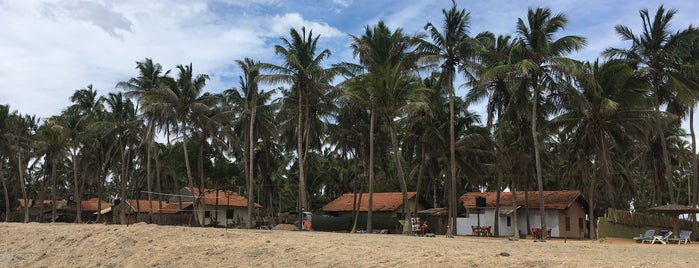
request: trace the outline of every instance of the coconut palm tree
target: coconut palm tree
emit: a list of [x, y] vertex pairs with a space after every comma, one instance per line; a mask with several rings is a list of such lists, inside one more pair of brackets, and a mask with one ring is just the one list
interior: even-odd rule
[[[282, 66], [265, 63], [258, 64], [260, 69], [272, 72], [273, 74], [261, 75], [260, 79], [265, 82], [273, 84], [285, 83], [291, 85], [291, 90], [285, 99], [288, 103], [284, 106], [295, 111], [293, 116], [289, 113], [284, 113], [294, 118], [295, 126], [291, 127], [294, 131], [293, 135], [296, 139], [296, 150], [299, 184], [299, 208], [312, 208], [306, 186], [305, 161], [309, 148], [319, 147], [317, 140], [321, 136], [316, 134], [313, 140], [312, 126], [317, 126], [316, 121], [323, 111], [318, 110], [319, 104], [331, 102], [322, 98], [330, 88], [329, 83], [340, 71], [332, 68], [326, 69], [320, 64], [331, 55], [330, 50], [317, 51], [317, 43], [320, 36], [314, 36], [312, 30], [307, 33], [305, 27], [299, 32], [295, 28], [290, 29], [290, 38], [281, 38], [282, 45], [275, 45], [275, 53], [285, 58]], [[289, 106], [295, 101], [295, 109]]]
[[[456, 218], [457, 200], [456, 191], [457, 187], [456, 182], [456, 141], [454, 125], [455, 125], [454, 88], [454, 84], [457, 68], [461, 67], [476, 55], [474, 49], [478, 44], [468, 34], [470, 19], [470, 13], [466, 13], [465, 9], [458, 10], [455, 1], [452, 1], [452, 6], [450, 10], [442, 9], [444, 20], [442, 27], [442, 31], [431, 23], [427, 23], [424, 27], [427, 31], [433, 42], [422, 41], [418, 49], [429, 57], [434, 57], [433, 61], [437, 61], [441, 62], [440, 82], [447, 92], [449, 100], [450, 128], [450, 157], [449, 164], [450, 176], [449, 207], [448, 212], [450, 220], [448, 225], [456, 227]], [[452, 236], [456, 234], [456, 228], [450, 228]]]
[[[191, 63], [188, 65], [178, 65], [175, 79], [166, 79], [167, 87], [162, 87], [158, 90], [152, 91], [145, 94], [143, 99], [144, 103], [143, 109], [156, 115], [160, 118], [165, 118], [179, 125], [178, 130], [182, 136], [183, 152], [185, 160], [186, 175], [189, 186], [193, 193], [194, 186], [187, 147], [188, 143], [188, 133], [194, 132], [191, 128], [190, 124], [195, 116], [208, 113], [216, 100], [210, 95], [204, 94], [204, 88], [208, 79], [208, 75], [202, 74], [194, 75]], [[203, 223], [203, 213], [199, 212], [199, 223]], [[195, 210], [198, 210], [199, 205], [195, 202]]]
[[[696, 43], [691, 41], [699, 35], [697, 28], [690, 27], [672, 34], [670, 27], [670, 23], [677, 11], [673, 9], [667, 10], [661, 5], [651, 19], [648, 9], [643, 9], [639, 12], [643, 25], [643, 31], [637, 35], [628, 27], [623, 25], [614, 26], [616, 31], [623, 41], [631, 42], [631, 47], [626, 49], [616, 48], [610, 48], [604, 51], [605, 56], [625, 59], [638, 68], [638, 73], [646, 82], [652, 94], [653, 105], [658, 116], [662, 118], [660, 107], [673, 99], [675, 95], [677, 78], [682, 60], [689, 52], [689, 47]], [[668, 188], [667, 197], [671, 203], [676, 203], [673, 191], [670, 157], [668, 153], [667, 142], [664, 137], [663, 122], [659, 118], [655, 124], [659, 137], [663, 156], [662, 161], [664, 169], [664, 181]]]
[[[138, 77], [133, 77], [128, 80], [117, 83], [116, 87], [125, 90], [125, 96], [131, 98], [136, 98], [139, 103], [144, 107], [143, 98], [149, 92], [159, 90], [171, 70], [164, 71], [159, 63], [154, 63], [151, 58], [146, 58], [142, 61], [136, 62], [136, 68], [139, 72]], [[142, 111], [144, 119], [147, 123], [145, 130], [145, 135], [147, 146], [146, 166], [147, 186], [149, 205], [152, 206], [152, 182], [151, 161], [153, 157], [158, 155], [154, 153], [155, 147], [155, 128], [158, 124], [156, 114], [146, 111]], [[156, 177], [156, 186], [158, 194], [158, 204], [162, 204], [162, 198], [160, 184], [160, 175]], [[152, 221], [153, 215], [153, 208], [149, 208], [149, 216]], [[161, 172], [156, 172], [157, 176]], [[160, 207], [157, 211], [161, 211]]]
[[[354, 100], [369, 108], [370, 115], [369, 136], [369, 156], [368, 165], [369, 189], [367, 227], [367, 231], [371, 231], [372, 225], [373, 196], [374, 186], [374, 129], [377, 117], [381, 113], [380, 102], [383, 101], [385, 106], [384, 115], [389, 118], [395, 129], [394, 116], [402, 105], [393, 103], [399, 107], [390, 106], [390, 97], [397, 97], [396, 103], [406, 102], [411, 96], [396, 96], [390, 94], [405, 90], [401, 93], [407, 93], [416, 87], [417, 81], [405, 74], [412, 65], [410, 60], [411, 56], [408, 50], [412, 47], [416, 40], [415, 38], [404, 34], [400, 28], [392, 31], [386, 26], [384, 22], [380, 21], [373, 27], [365, 26], [365, 33], [360, 37], [351, 35], [353, 52], [354, 56], [359, 58], [361, 64], [367, 73], [356, 77], [346, 83], [346, 93]], [[404, 195], [404, 204], [407, 204], [407, 186], [400, 162], [400, 153], [397, 149], [397, 139], [394, 152], [397, 165], [401, 189]], [[406, 222], [410, 221], [410, 215], [404, 211]], [[380, 101], [380, 95], [386, 98]], [[394, 75], [389, 78], [383, 75]], [[403, 229], [409, 232], [409, 228]]]
[[[602, 63], [596, 62], [586, 64], [582, 75], [578, 78], [580, 91], [572, 90], [568, 92], [564, 104], [565, 112], [553, 119], [550, 124], [551, 128], [564, 134], [567, 140], [573, 143], [566, 147], [575, 149], [574, 154], [582, 154], [577, 159], [586, 162], [590, 162], [594, 171], [599, 170], [607, 186], [606, 190], [608, 201], [611, 207], [615, 207], [615, 196], [619, 195], [613, 181], [615, 175], [612, 169], [614, 159], [611, 148], [629, 143], [629, 139], [642, 133], [651, 115], [642, 82], [634, 77], [633, 68], [624, 62], [614, 60]], [[597, 175], [580, 176], [592, 178], [589, 184], [590, 218], [594, 220], [594, 212], [595, 202], [594, 197]], [[594, 229], [590, 229], [591, 239], [594, 239]], [[587, 172], [584, 167], [581, 171]]]
[[55, 222], [57, 215], [57, 209], [56, 205], [57, 197], [57, 184], [56, 180], [57, 174], [57, 165], [62, 164], [65, 158], [68, 141], [61, 131], [56, 125], [55, 121], [49, 120], [39, 127], [37, 133], [37, 137], [35, 145], [37, 150], [37, 155], [43, 155], [45, 159], [46, 165], [51, 167], [50, 176], [51, 190], [51, 216], [51, 222]]
[[547, 91], [555, 91], [558, 83], [564, 82], [560, 78], [576, 66], [575, 61], [569, 58], [564, 58], [565, 54], [581, 49], [587, 44], [585, 38], [577, 36], [564, 36], [554, 40], [554, 35], [564, 28], [568, 21], [564, 14], [552, 14], [551, 10], [547, 8], [530, 9], [528, 10], [527, 22], [520, 17], [517, 22], [517, 36], [523, 59], [514, 65], [520, 73], [522, 80], [531, 91], [531, 132], [534, 150], [537, 183], [539, 194], [540, 218], [542, 230], [546, 230], [546, 218], [543, 197], [543, 180], [539, 141], [540, 137], [538, 128], [540, 99], [541, 93]]

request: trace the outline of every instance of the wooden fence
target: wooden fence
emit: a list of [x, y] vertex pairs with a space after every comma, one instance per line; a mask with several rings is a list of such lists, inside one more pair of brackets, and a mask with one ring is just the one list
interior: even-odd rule
[[[606, 218], [611, 222], [638, 227], [645, 226], [671, 227], [671, 217], [667, 215], [653, 214], [634, 212], [623, 210], [613, 209], [609, 208], [606, 213]], [[681, 229], [692, 229], [692, 221], [680, 219], [679, 221]]]

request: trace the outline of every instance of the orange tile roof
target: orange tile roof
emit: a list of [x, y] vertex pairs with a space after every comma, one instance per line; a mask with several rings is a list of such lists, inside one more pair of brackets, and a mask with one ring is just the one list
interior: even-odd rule
[[101, 209], [104, 209], [112, 206], [112, 204], [108, 202], [101, 200], [98, 198], [92, 198], [90, 199], [81, 201], [81, 207], [82, 211], [89, 212], [95, 212], [99, 211], [98, 209], [98, 205], [101, 201]]
[[[587, 202], [582, 196], [580, 191], [574, 190], [565, 190], [561, 191], [544, 191], [544, 208], [563, 210], [567, 208], [579, 199], [584, 207], [587, 207]], [[463, 194], [460, 198], [463, 203], [464, 207], [473, 208], [476, 206], [476, 197], [486, 197], [486, 207], [493, 208], [496, 206], [496, 192], [470, 192]], [[523, 191], [517, 191], [517, 205], [522, 207], [537, 208], [539, 207], [539, 198], [538, 191], [528, 191], [528, 199], [525, 203], [525, 196]], [[513, 202], [511, 192], [501, 192], [500, 201], [501, 206], [512, 206]]]
[[155, 213], [170, 214], [174, 214], [179, 212], [187, 208], [192, 205], [193, 202], [188, 202], [184, 201], [182, 202], [165, 203], [164, 202], [163, 207], [159, 212], [156, 207], [154, 212]]
[[[128, 199], [122, 202], [125, 202], [132, 208], [134, 213], [148, 213], [150, 209], [150, 204], [152, 204], [153, 212], [156, 214], [159, 208], [158, 200], [154, 200], [149, 203], [149, 201], [147, 200], [142, 200]], [[167, 206], [167, 202], [162, 202], [162, 206], [165, 207]]]
[[[220, 206], [241, 207], [247, 207], [248, 203], [248, 199], [239, 195], [239, 194], [233, 191], [229, 191], [208, 189], [204, 189], [203, 194], [204, 192], [204, 204], [209, 205], [215, 206], [216, 205]], [[193, 192], [195, 196], [200, 196], [200, 189], [195, 187]], [[257, 208], [261, 208], [262, 206], [254, 202], [254, 206]]]
[[[390, 192], [388, 193], [373, 193], [373, 204], [372, 211], [396, 211], [403, 203], [402, 192]], [[322, 207], [321, 211], [334, 212], [352, 211], [354, 200], [354, 193], [348, 193], [341, 196]], [[369, 193], [364, 193], [362, 194], [360, 211], [368, 211], [368, 203]], [[417, 192], [408, 192], [407, 195], [409, 200], [414, 200]], [[358, 194], [356, 198], [360, 198]]]

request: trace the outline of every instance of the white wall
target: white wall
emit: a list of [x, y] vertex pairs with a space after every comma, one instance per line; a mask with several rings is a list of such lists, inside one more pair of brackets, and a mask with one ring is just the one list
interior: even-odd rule
[[[463, 217], [457, 218], [457, 235], [473, 235], [471, 226], [478, 226], [478, 214], [472, 213], [467, 217]], [[559, 233], [558, 210], [546, 210], [546, 216], [547, 228], [551, 228], [551, 237], [559, 237]], [[507, 226], [507, 216], [500, 215], [498, 218], [499, 220], [499, 236], [511, 236], [515, 234], [514, 225], [514, 221], [511, 221], [511, 226]], [[492, 232], [494, 232], [494, 211], [496, 210], [492, 209], [484, 209], [480, 215], [480, 226], [492, 226], [493, 228]], [[518, 209], [518, 227], [523, 233], [527, 233], [526, 216], [525, 209]], [[531, 228], [536, 228], [540, 227], [540, 215], [538, 209], [530, 209], [530, 216], [529, 214]]]

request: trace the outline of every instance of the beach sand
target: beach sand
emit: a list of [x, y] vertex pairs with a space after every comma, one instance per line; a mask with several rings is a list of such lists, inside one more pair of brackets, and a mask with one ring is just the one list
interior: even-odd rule
[[699, 244], [679, 245], [638, 244], [629, 239], [609, 238], [598, 241], [552, 239], [545, 242], [534, 242], [530, 238], [512, 242], [506, 238], [486, 238], [459, 236], [455, 238], [438, 237], [419, 237], [391, 234], [359, 234], [271, 230], [253, 230], [164, 226], [141, 223], [127, 226], [122, 225], [47, 223], [0, 223], [0, 267], [249, 267], [253, 266], [270, 267], [695, 267], [699, 262]]

